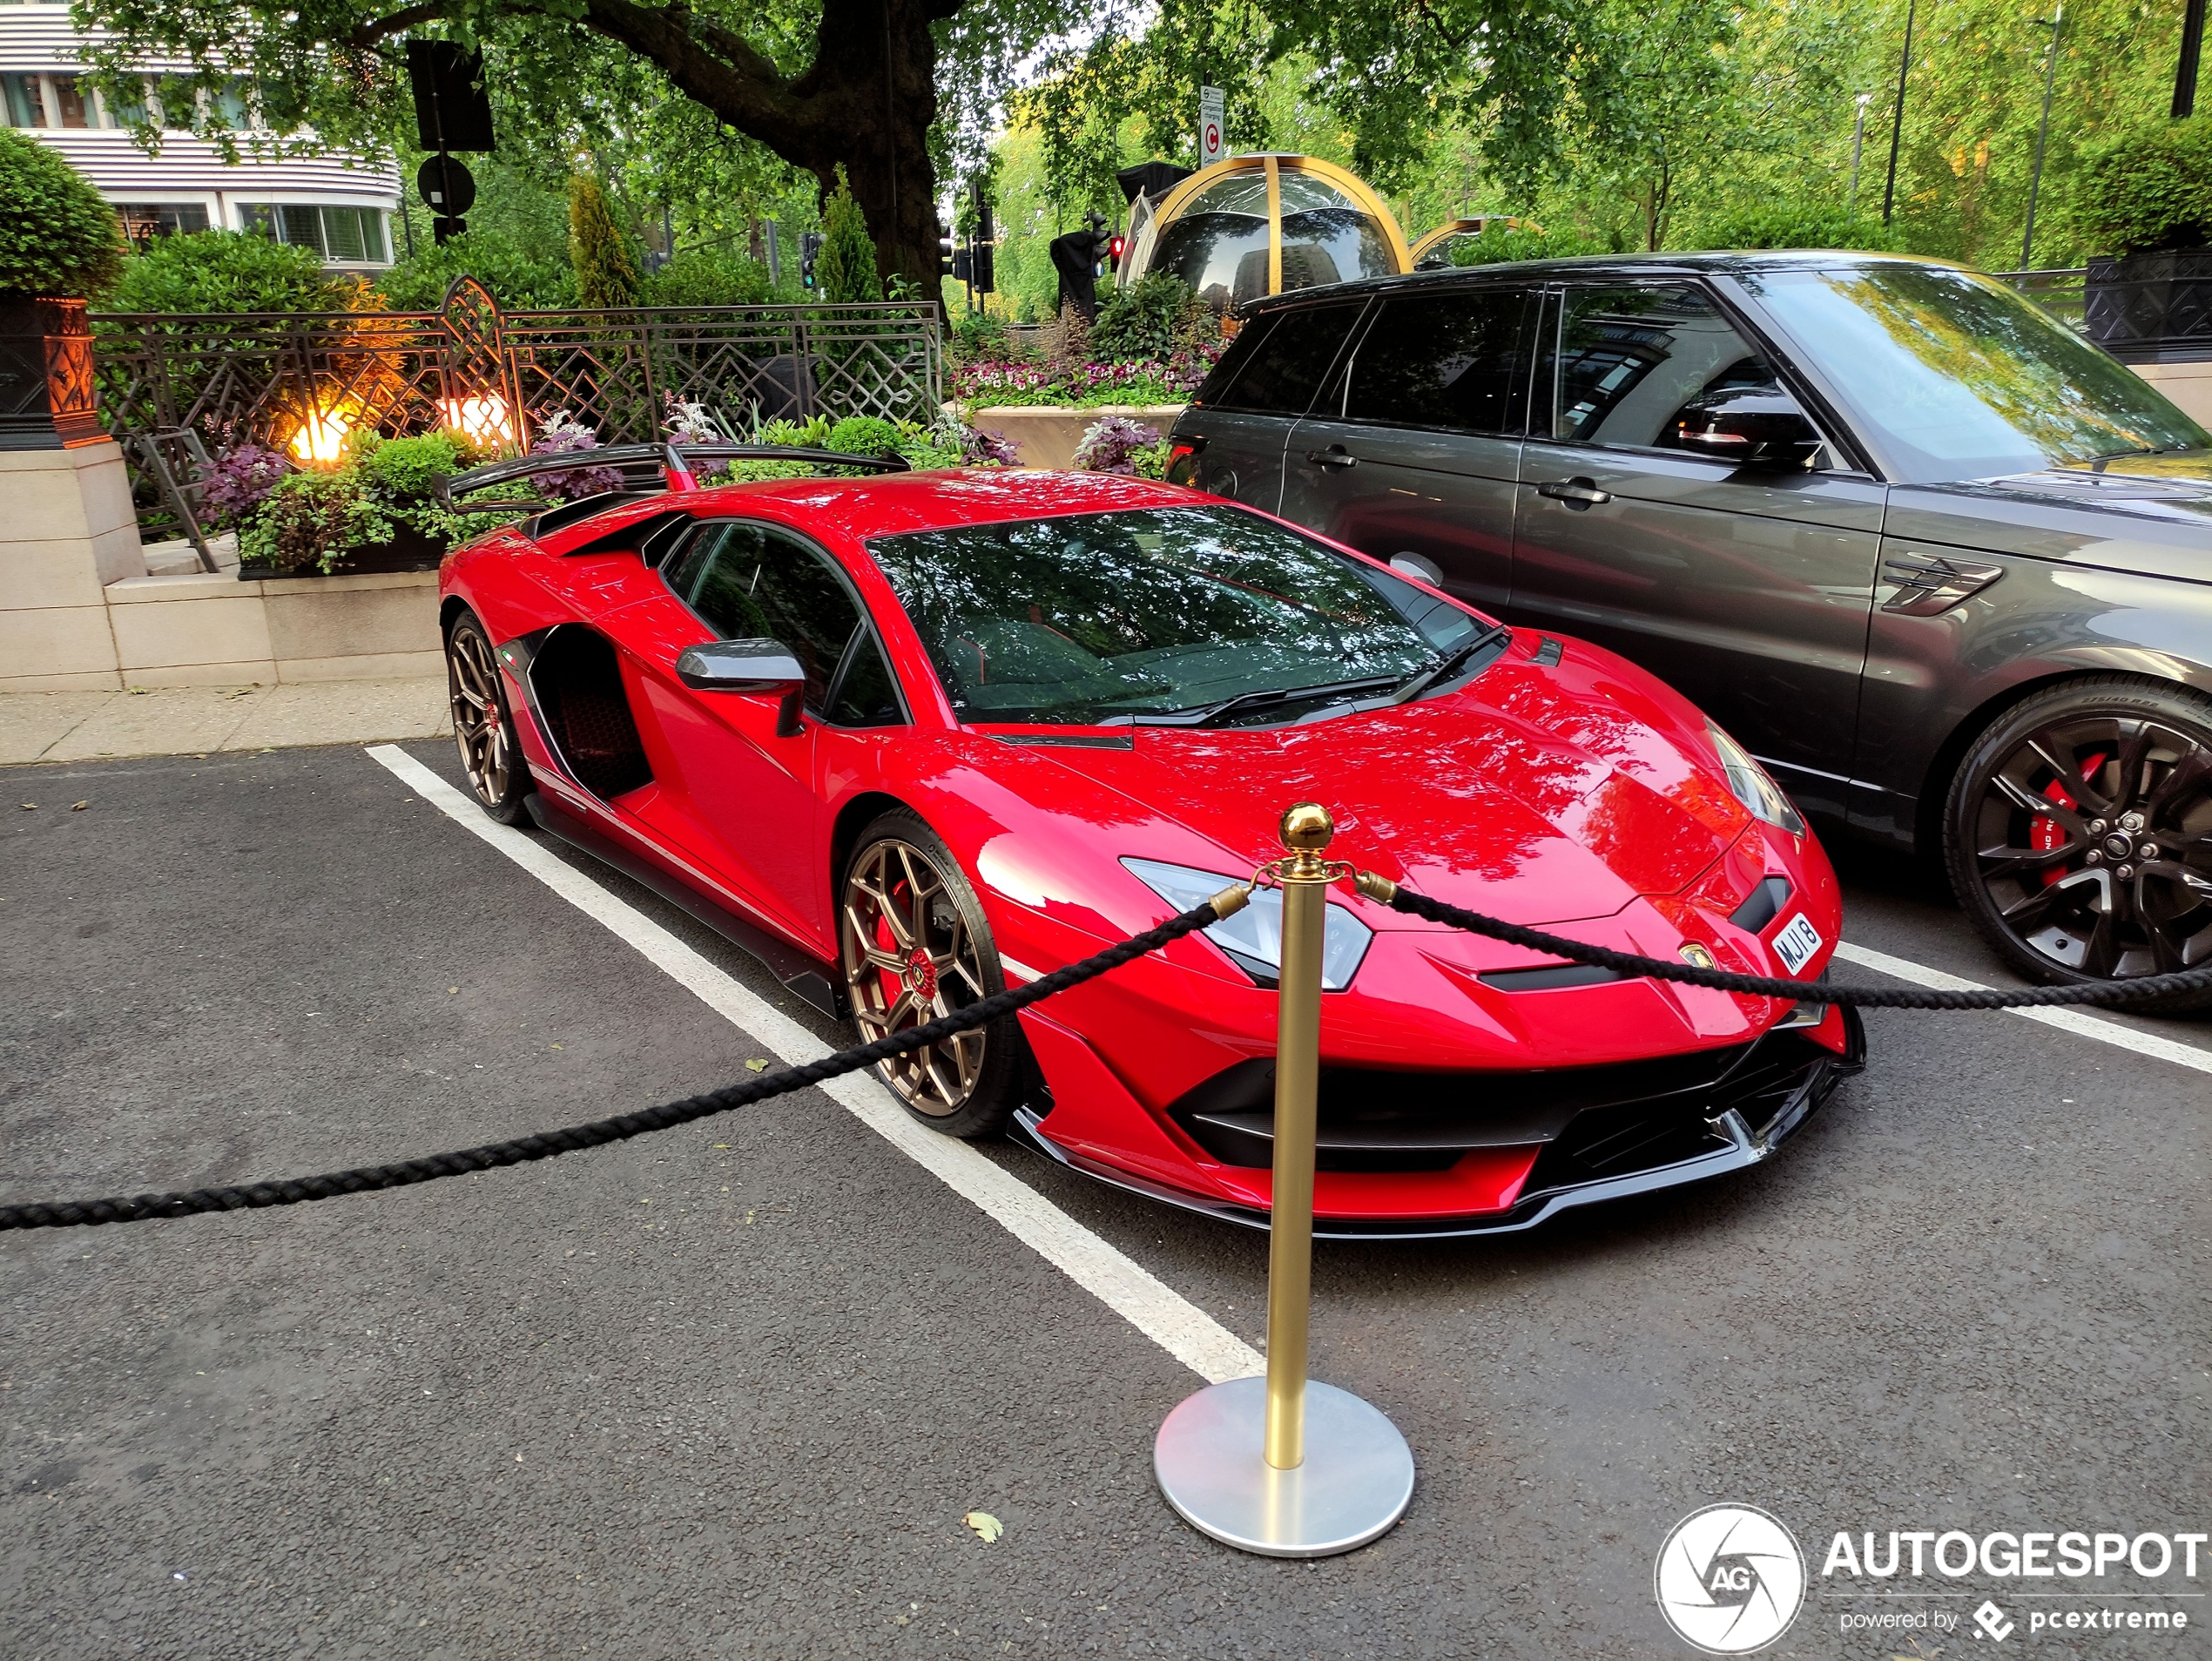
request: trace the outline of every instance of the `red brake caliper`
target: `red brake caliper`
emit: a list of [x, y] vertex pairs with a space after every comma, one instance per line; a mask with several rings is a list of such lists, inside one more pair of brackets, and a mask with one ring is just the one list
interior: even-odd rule
[[[2029, 831], [2029, 847], [2039, 852], [2051, 851], [2063, 846], [2067, 839], [2066, 832], [2054, 819], [2040, 816], [2032, 821]], [[2043, 794], [2058, 807], [2070, 811], [2077, 809], [2077, 801], [2067, 788], [2064, 780], [2055, 777], [2045, 788]], [[2083, 766], [2080, 776], [2085, 781], [2094, 774], [2108, 758], [2101, 753], [2089, 759]], [[2065, 871], [2054, 868], [2042, 873], [2043, 886], [2051, 887], [2065, 878]]]

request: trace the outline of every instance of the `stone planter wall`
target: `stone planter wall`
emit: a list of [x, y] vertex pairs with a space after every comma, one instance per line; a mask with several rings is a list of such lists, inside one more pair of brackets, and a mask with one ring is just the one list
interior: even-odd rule
[[1117, 406], [1082, 408], [1050, 406], [987, 407], [972, 410], [970, 420], [980, 429], [999, 433], [1016, 445], [1022, 466], [1040, 469], [1068, 469], [1085, 431], [1103, 415], [1123, 415], [1145, 423], [1164, 437], [1185, 406], [1178, 405], [1147, 407]]

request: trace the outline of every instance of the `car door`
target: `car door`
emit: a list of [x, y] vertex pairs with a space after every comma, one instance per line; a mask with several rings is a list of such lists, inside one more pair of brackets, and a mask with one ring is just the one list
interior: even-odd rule
[[1885, 502], [1885, 486], [1850, 466], [1831, 435], [1797, 466], [1744, 465], [1686, 449], [1682, 429], [1692, 402], [1732, 389], [1766, 393], [1804, 413], [1773, 361], [1696, 280], [1660, 279], [1561, 284], [1547, 305], [1532, 432], [1523, 452], [1515, 518], [1510, 618], [1585, 637], [1613, 648], [1677, 687], [1770, 766], [1803, 807], [1838, 816], [1844, 812]]
[[[825, 749], [846, 730], [904, 723], [906, 717], [873, 630], [846, 577], [828, 554], [785, 525], [733, 518], [702, 523], [663, 565], [669, 598], [691, 621], [624, 631], [639, 652], [646, 716], [657, 731], [663, 791], [639, 809], [662, 830], [711, 859], [765, 918], [795, 938], [829, 949], [828, 875], [820, 868], [819, 784]], [[791, 651], [806, 674], [797, 733], [787, 731], [778, 697], [692, 690], [679, 681], [674, 665], [681, 648], [704, 639], [774, 638]]]
[[1365, 299], [1272, 310], [1254, 320], [1224, 359], [1215, 381], [1176, 424], [1174, 443], [1194, 447], [1189, 463], [1174, 476], [1178, 481], [1272, 512], [1282, 496], [1284, 445], [1291, 429], [1329, 375], [1366, 304]]
[[1527, 363], [1541, 297], [1530, 285], [1500, 285], [1469, 288], [1424, 288], [1385, 296], [1316, 408], [1291, 430], [1284, 463], [1283, 515], [1380, 558], [1411, 553], [1433, 564], [1447, 591], [1495, 615], [1507, 604], [1510, 585], [1516, 482], [1527, 408]]

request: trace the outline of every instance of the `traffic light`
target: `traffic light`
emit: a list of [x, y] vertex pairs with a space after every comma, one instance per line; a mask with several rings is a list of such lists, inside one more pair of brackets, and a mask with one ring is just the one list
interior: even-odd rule
[[1125, 248], [1125, 240], [1120, 234], [1116, 234], [1110, 239], [1109, 252], [1109, 262], [1112, 269], [1117, 273]]
[[995, 236], [990, 204], [983, 178], [974, 178], [971, 185], [974, 213], [974, 232], [970, 245], [970, 279], [978, 294], [995, 292], [994, 247]]
[[810, 232], [802, 233], [800, 244], [802, 287], [811, 290], [817, 286], [815, 268], [818, 256], [823, 245], [824, 238], [821, 233]]
[[966, 280], [966, 273], [962, 268], [966, 262], [953, 237], [952, 227], [941, 219], [938, 223], [938, 272], [941, 279], [949, 276], [961, 280]]
[[1090, 261], [1095, 268], [1105, 266], [1110, 256], [1112, 247], [1116, 240], [1108, 230], [1106, 219], [1095, 208], [1086, 213], [1090, 245]]

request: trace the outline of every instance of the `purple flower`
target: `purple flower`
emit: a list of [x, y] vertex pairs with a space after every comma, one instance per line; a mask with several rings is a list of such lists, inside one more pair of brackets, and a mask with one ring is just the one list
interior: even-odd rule
[[268, 496], [290, 468], [280, 453], [248, 440], [223, 448], [213, 459], [203, 500], [210, 523], [236, 523]]
[[964, 427], [961, 442], [962, 461], [967, 465], [976, 467], [1013, 467], [1020, 464], [1019, 448], [1001, 433], [972, 427]]
[[[619, 488], [623, 477], [612, 468], [586, 466], [536, 476], [536, 487], [550, 496], [566, 501]], [[572, 419], [566, 409], [555, 412], [542, 423], [530, 451], [531, 455], [553, 455], [595, 449], [598, 445], [595, 429]]]
[[1073, 466], [1079, 470], [1133, 475], [1140, 470], [1135, 452], [1154, 449], [1162, 442], [1159, 435], [1151, 427], [1128, 417], [1109, 415], [1089, 427], [1073, 457]]

